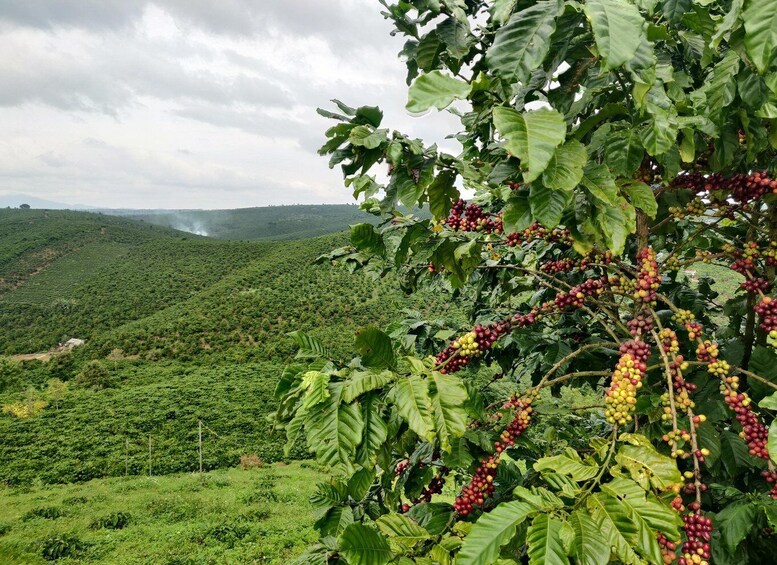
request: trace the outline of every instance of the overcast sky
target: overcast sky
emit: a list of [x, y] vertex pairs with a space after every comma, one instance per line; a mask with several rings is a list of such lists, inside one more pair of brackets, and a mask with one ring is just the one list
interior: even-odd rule
[[0, 179], [0, 195], [21, 193], [51, 200], [102, 207], [149, 208], [225, 208], [302, 203], [343, 203], [353, 201], [337, 170], [329, 170], [326, 159], [315, 154], [329, 122], [316, 115], [315, 108], [336, 97], [351, 105], [379, 104], [387, 114], [383, 125], [450, 147], [443, 137], [457, 128], [453, 119], [444, 113], [415, 118], [406, 113], [405, 67], [397, 57], [404, 39], [390, 37], [391, 25], [382, 17], [376, 0], [0, 0]]

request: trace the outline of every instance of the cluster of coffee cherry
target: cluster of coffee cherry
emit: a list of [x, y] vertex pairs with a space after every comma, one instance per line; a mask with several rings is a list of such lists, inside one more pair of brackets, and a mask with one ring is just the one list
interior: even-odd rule
[[416, 500], [416, 504], [423, 502], [431, 502], [433, 496], [442, 492], [446, 480], [445, 478], [450, 471], [447, 467], [442, 467], [434, 478], [430, 481], [429, 485], [423, 488], [420, 497]]
[[447, 219], [443, 221], [452, 231], [494, 233], [501, 234], [503, 230], [503, 226], [501, 214], [493, 215], [486, 212], [478, 204], [472, 203], [468, 204], [463, 199], [459, 199], [453, 206]]
[[546, 228], [535, 222], [534, 224], [522, 231], [507, 234], [506, 242], [508, 246], [514, 247], [520, 245], [529, 243], [536, 240], [542, 240], [551, 243], [562, 243], [571, 245], [573, 241], [569, 230], [560, 228]]
[[653, 323], [652, 319], [648, 314], [640, 313], [626, 323], [630, 333], [633, 337], [637, 337], [645, 335], [651, 332], [653, 328]]
[[755, 277], [744, 281], [740, 284], [740, 288], [749, 293], [754, 295], [763, 293], [768, 292], [771, 286], [769, 282], [765, 279], [761, 277]]
[[712, 532], [712, 522], [710, 518], [703, 516], [700, 512], [700, 504], [697, 502], [693, 502], [688, 505], [689, 512], [682, 516], [683, 522], [683, 529], [685, 532], [687, 541], [683, 543], [682, 550], [682, 555], [678, 560], [678, 565], [708, 565], [711, 558], [711, 550], [710, 543]]
[[777, 300], [765, 295], [755, 307], [755, 312], [760, 316], [760, 327], [767, 333], [770, 344], [774, 347], [777, 343]]
[[670, 565], [674, 563], [676, 559], [676, 549], [677, 545], [673, 542], [667, 539], [663, 533], [659, 531], [657, 534], [657, 539], [660, 549], [661, 547], [662, 558], [664, 565]]
[[684, 207], [670, 207], [668, 210], [676, 219], [682, 219], [688, 216], [702, 216], [705, 214], [707, 207], [701, 198], [696, 197], [692, 200]]
[[532, 409], [532, 398], [513, 398], [504, 405], [505, 408], [515, 408], [517, 412], [508, 426], [500, 435], [499, 440], [493, 445], [497, 453], [489, 456], [480, 462], [470, 482], [462, 488], [461, 494], [456, 497], [453, 506], [455, 512], [462, 517], [469, 515], [475, 507], [483, 505], [485, 501], [493, 495], [495, 488], [494, 484], [501, 453], [505, 448], [514, 445], [515, 441], [530, 425]]
[[570, 258], [565, 258], [561, 259], [548, 261], [540, 265], [539, 270], [542, 272], [549, 274], [554, 274], [570, 272], [577, 268], [580, 266], [580, 262]]
[[603, 413], [609, 423], [623, 425], [629, 422], [631, 415], [635, 409], [637, 391], [642, 387], [642, 379], [646, 366], [644, 361], [640, 361], [628, 353], [624, 353], [620, 358], [613, 373], [610, 386], [607, 390], [605, 400], [607, 407]]
[[686, 173], [678, 176], [671, 182], [672, 186], [690, 189], [694, 193], [722, 191], [728, 193], [733, 200], [739, 203], [746, 203], [760, 198], [769, 192], [777, 194], [777, 181], [769, 178], [766, 172], [755, 172], [748, 174], [742, 173], [727, 177], [719, 173], [704, 175], [697, 173]]
[[455, 340], [435, 358], [436, 364], [441, 366], [440, 373], [453, 373], [468, 365], [471, 359], [481, 355], [492, 347], [496, 341], [510, 330], [510, 323], [506, 321], [501, 321], [486, 325], [477, 324], [471, 331]]
[[626, 296], [631, 295], [634, 291], [636, 287], [636, 281], [624, 276], [613, 275], [608, 278], [606, 286], [613, 294]]
[[695, 316], [690, 310], [678, 310], [672, 317], [673, 321], [683, 326], [688, 333], [688, 338], [693, 341], [702, 334], [702, 325], [695, 321]]
[[646, 247], [639, 252], [637, 258], [640, 264], [637, 283], [634, 293], [634, 299], [639, 302], [649, 305], [655, 305], [657, 297], [657, 290], [660, 286], [661, 278], [658, 272], [658, 265], [656, 259], [656, 255], [652, 248]]

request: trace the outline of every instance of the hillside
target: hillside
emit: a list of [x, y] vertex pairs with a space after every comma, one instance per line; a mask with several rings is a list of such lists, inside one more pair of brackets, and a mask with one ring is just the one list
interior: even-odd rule
[[105, 212], [159, 226], [169, 227], [183, 231], [225, 240], [280, 240], [303, 239], [347, 230], [349, 225], [357, 223], [374, 221], [375, 217], [364, 212], [354, 205], [292, 205], [220, 210], [106, 210]]
[[[128, 219], [73, 212], [0, 211], [5, 214], [0, 241], [0, 275], [14, 283], [5, 285], [0, 301], [0, 355], [41, 352], [71, 337], [84, 338], [87, 345], [47, 363], [0, 360], [0, 402], [10, 413], [0, 413], [0, 483], [15, 484], [72, 482], [147, 470], [149, 437], [153, 444], [154, 466], [159, 474], [194, 470], [198, 421], [207, 426], [205, 469], [233, 466], [243, 454], [254, 453], [269, 462], [283, 458], [281, 435], [274, 433], [266, 417], [275, 404], [272, 395], [278, 377], [296, 349], [288, 332], [300, 329], [320, 338], [340, 356], [351, 354], [354, 332], [368, 324], [384, 325], [404, 308], [445, 310], [444, 298], [421, 294], [404, 299], [392, 277], [355, 285], [354, 276], [341, 269], [313, 264], [315, 257], [345, 242], [342, 233], [293, 242], [233, 242], [193, 236]], [[90, 360], [98, 360], [107, 372], [98, 387], [86, 385], [75, 378]], [[49, 405], [31, 417], [13, 417], [11, 406], [34, 406], [39, 401]], [[65, 394], [55, 399], [48, 384], [53, 377], [67, 382]], [[306, 456], [303, 448], [291, 455]]]

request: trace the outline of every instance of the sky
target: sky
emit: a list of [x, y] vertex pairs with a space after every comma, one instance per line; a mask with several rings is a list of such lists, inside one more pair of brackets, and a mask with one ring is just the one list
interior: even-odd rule
[[316, 155], [330, 122], [316, 114], [315, 107], [330, 107], [329, 99], [338, 98], [350, 105], [380, 105], [385, 113], [384, 125], [455, 151], [445, 136], [458, 130], [455, 118], [442, 112], [414, 118], [404, 110], [407, 94], [405, 65], [396, 57], [405, 39], [391, 36], [392, 25], [383, 18], [376, 0], [0, 0], [0, 177], [0, 194], [25, 194], [54, 201], [104, 208], [227, 208], [304, 203], [346, 203], [354, 201], [338, 170], [329, 170], [326, 158]]

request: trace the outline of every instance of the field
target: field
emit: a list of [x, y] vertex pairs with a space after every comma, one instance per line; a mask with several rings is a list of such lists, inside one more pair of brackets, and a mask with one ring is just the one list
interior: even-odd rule
[[42, 554], [63, 556], [57, 563], [93, 563], [166, 565], [191, 564], [285, 564], [315, 538], [312, 531], [313, 511], [309, 501], [320, 473], [305, 463], [294, 463], [287, 466], [274, 465], [258, 469], [227, 469], [206, 473], [201, 483], [198, 474], [183, 474], [160, 477], [125, 477], [97, 480], [75, 485], [0, 490], [0, 562], [5, 565], [47, 563]]

